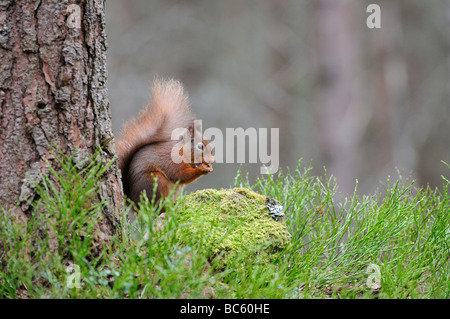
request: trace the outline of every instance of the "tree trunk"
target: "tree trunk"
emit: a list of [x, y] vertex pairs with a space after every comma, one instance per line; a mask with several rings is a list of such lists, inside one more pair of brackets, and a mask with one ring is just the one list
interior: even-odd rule
[[321, 154], [328, 172], [335, 176], [340, 189], [345, 194], [354, 190], [356, 176], [356, 156], [358, 144], [365, 127], [362, 117], [365, 111], [361, 102], [359, 81], [355, 67], [358, 57], [356, 30], [354, 17], [360, 8], [358, 3], [347, 0], [336, 1], [332, 0], [315, 0], [314, 5], [314, 27], [316, 34], [315, 52], [316, 56], [316, 68], [318, 73], [319, 87], [318, 102], [319, 106], [317, 113], [320, 133], [319, 144]]
[[56, 145], [66, 154], [76, 154], [73, 161], [78, 162], [89, 157], [101, 146], [103, 150], [101, 156], [105, 162], [114, 161], [101, 184], [97, 200], [105, 200], [104, 219], [99, 228], [104, 238], [108, 238], [116, 230], [118, 211], [122, 204], [122, 190], [117, 162], [114, 158], [115, 148], [112, 138], [109, 103], [107, 96], [106, 47], [104, 0], [83, 0], [75, 1], [48, 0], [25, 1], [0, 0], [0, 205], [6, 209], [15, 209], [16, 213], [29, 219], [34, 213], [29, 203], [36, 199], [35, 183], [39, 183], [42, 174], [49, 174], [49, 165], [58, 171], [58, 165], [51, 150]]

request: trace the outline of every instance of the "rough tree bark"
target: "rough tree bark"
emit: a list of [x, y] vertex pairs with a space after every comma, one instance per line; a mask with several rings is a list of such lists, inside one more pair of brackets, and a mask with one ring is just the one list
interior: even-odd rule
[[[24, 0], [0, 0], [0, 205], [7, 209], [13, 209], [22, 217], [30, 218], [33, 213], [30, 203], [36, 196], [34, 184], [40, 182], [40, 174], [48, 174], [49, 168], [44, 160], [48, 160], [51, 166], [59, 169], [50, 148], [57, 144], [65, 154], [76, 154], [75, 161], [80, 161], [91, 156], [101, 145], [104, 151], [100, 154], [106, 162], [114, 160], [115, 148], [112, 138], [109, 103], [107, 96], [106, 45], [104, 6], [104, 0], [79, 0], [75, 1], [47, 0], [28, 1]], [[119, 172], [116, 161], [108, 171], [98, 194], [98, 200], [106, 200], [105, 217], [99, 228], [104, 238], [108, 238], [116, 229], [117, 214], [122, 204], [122, 192]]]

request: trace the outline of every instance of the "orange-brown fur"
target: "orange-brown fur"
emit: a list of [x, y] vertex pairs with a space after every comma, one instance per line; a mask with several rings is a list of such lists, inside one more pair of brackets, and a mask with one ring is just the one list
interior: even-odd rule
[[[212, 171], [213, 156], [203, 155], [201, 164], [184, 163], [176, 164], [171, 160], [171, 151], [178, 141], [171, 139], [172, 131], [177, 128], [188, 128], [193, 138], [194, 133], [193, 124], [194, 119], [190, 111], [188, 99], [180, 82], [173, 80], [164, 81], [160, 80], [155, 80], [152, 90], [152, 97], [146, 108], [142, 110], [138, 117], [124, 125], [122, 135], [117, 142], [117, 151], [119, 158], [119, 167], [122, 173], [122, 179], [125, 195], [138, 204], [141, 192], [145, 190], [150, 201], [153, 195], [154, 177], [157, 178], [156, 200], [166, 197], [175, 183], [186, 184]], [[191, 145], [191, 159], [194, 154], [194, 145]], [[202, 139], [206, 146], [209, 142]]]

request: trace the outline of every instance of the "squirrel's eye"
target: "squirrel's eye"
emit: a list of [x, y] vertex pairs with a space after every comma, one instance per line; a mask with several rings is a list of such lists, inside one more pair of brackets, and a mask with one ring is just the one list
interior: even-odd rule
[[197, 147], [199, 150], [203, 150], [204, 146], [202, 143], [198, 143], [197, 146]]

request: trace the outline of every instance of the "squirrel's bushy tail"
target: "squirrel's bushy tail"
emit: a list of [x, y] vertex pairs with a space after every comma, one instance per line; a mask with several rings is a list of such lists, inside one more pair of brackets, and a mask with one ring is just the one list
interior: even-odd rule
[[122, 171], [126, 171], [135, 152], [146, 145], [158, 142], [170, 141], [172, 132], [176, 128], [184, 128], [188, 126], [192, 120], [192, 116], [190, 111], [188, 97], [184, 92], [182, 84], [178, 81], [171, 79], [167, 80], [155, 79], [152, 89], [152, 97], [146, 108], [142, 110], [138, 117], [132, 119], [124, 125], [122, 134], [116, 143], [117, 151], [119, 158], [119, 167]]

